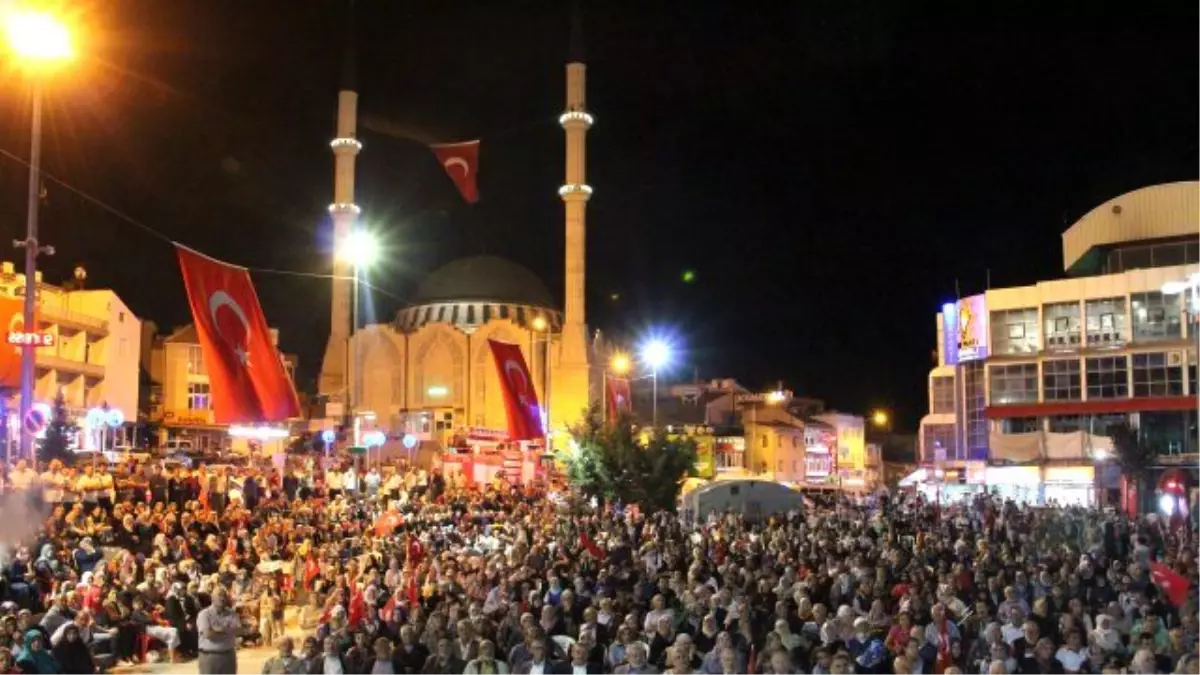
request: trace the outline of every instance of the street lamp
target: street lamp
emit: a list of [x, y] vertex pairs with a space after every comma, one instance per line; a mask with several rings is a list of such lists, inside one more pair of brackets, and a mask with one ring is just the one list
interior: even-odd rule
[[[357, 229], [350, 233], [335, 252], [338, 258], [350, 264], [353, 272], [351, 326], [347, 339], [346, 386], [346, 417], [351, 421], [359, 397], [360, 351], [354, 341], [359, 322], [358, 316], [360, 276], [362, 271], [368, 269], [379, 257], [379, 245], [375, 236], [367, 230]], [[353, 443], [358, 444], [357, 425], [354, 425], [356, 436]]]
[[642, 359], [650, 369], [653, 381], [652, 394], [652, 426], [657, 430], [657, 387], [658, 371], [669, 362], [671, 355], [671, 348], [666, 342], [660, 339], [651, 339], [641, 348], [641, 355]]
[[871, 424], [877, 428], [885, 430], [890, 427], [891, 419], [890, 415], [887, 410], [877, 409], [871, 413]]
[[[74, 57], [70, 31], [65, 24], [50, 14], [28, 11], [18, 11], [4, 17], [4, 29], [6, 40], [21, 64], [30, 70], [32, 87], [31, 135], [26, 236], [24, 241], [14, 241], [15, 247], [25, 247], [25, 293], [23, 311], [25, 331], [36, 330], [34, 318], [37, 298], [36, 281], [36, 260], [39, 253], [53, 254], [52, 247], [40, 247], [38, 240], [38, 211], [41, 180], [42, 94], [42, 72]], [[33, 436], [24, 421], [33, 405], [35, 369], [35, 345], [27, 343], [22, 345], [20, 395], [21, 442], [20, 451], [22, 456], [32, 458]]]
[[[549, 345], [552, 337], [549, 332], [550, 326], [545, 317], [541, 315], [536, 315], [530, 321], [530, 348], [529, 357], [531, 361], [530, 368], [535, 370], [538, 360], [535, 354], [541, 350], [541, 373], [543, 422], [546, 435], [544, 450], [549, 451], [550, 418], [549, 395], [550, 382], [549, 371]], [[540, 349], [544, 341], [546, 346], [545, 350]], [[537, 375], [531, 373], [536, 382]]]
[[[1186, 280], [1165, 282], [1160, 290], [1163, 295], [1183, 295], [1183, 301], [1185, 317], [1190, 317], [1192, 321], [1185, 321], [1189, 331], [1196, 334], [1188, 336], [1194, 339], [1197, 345], [1197, 354], [1200, 359], [1200, 272], [1193, 272]], [[1200, 416], [1200, 398], [1198, 398], [1197, 411]], [[1184, 369], [1185, 376], [1187, 371], [1186, 362]], [[1194, 396], [1197, 392], [1191, 392]]]

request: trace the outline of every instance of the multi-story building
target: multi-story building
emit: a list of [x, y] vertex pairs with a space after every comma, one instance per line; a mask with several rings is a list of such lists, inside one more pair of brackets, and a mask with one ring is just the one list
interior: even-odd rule
[[838, 487], [843, 490], [857, 492], [874, 488], [873, 484], [869, 485], [867, 479], [866, 428], [864, 416], [835, 412], [829, 412], [815, 416], [816, 420], [833, 428], [836, 433], [836, 445], [833, 467]]
[[[219, 451], [233, 447], [228, 425], [217, 423], [213, 416], [213, 401], [211, 387], [200, 343], [194, 325], [188, 324], [167, 335], [155, 337], [147, 355], [147, 369], [153, 383], [147, 419], [158, 426], [158, 437], [152, 442], [168, 447], [189, 446], [194, 449]], [[286, 373], [293, 382], [297, 360], [295, 356], [281, 353]], [[271, 329], [272, 344], [278, 345], [278, 330]]]
[[[921, 422], [919, 447], [922, 463], [942, 471], [943, 483], [958, 483], [948, 491], [988, 489], [1025, 502], [1092, 503], [1119, 499], [1119, 473], [1109, 461], [1113, 448], [1106, 431], [1113, 424], [1128, 424], [1160, 453], [1158, 472], [1197, 464], [1197, 305], [1195, 286], [1200, 268], [1198, 182], [1182, 182], [1143, 188], [1111, 200], [1090, 211], [1062, 235], [1065, 277], [1020, 287], [995, 289], [945, 305], [937, 317], [938, 363], [928, 378], [930, 412]], [[1170, 473], [1195, 484], [1195, 470]]]
[[[20, 322], [20, 313], [25, 295], [25, 275], [17, 273], [13, 263], [4, 261], [0, 266], [0, 297], [15, 300], [4, 305], [13, 316], [8, 316], [6, 348], [14, 350], [13, 355], [19, 362], [19, 341], [36, 337], [39, 344], [36, 351], [34, 392], [35, 404], [51, 405], [61, 392], [69, 415], [81, 429], [76, 447], [90, 449], [133, 444], [133, 431], [137, 423], [139, 387], [138, 368], [141, 328], [141, 321], [111, 289], [82, 290], [45, 283], [39, 271], [35, 278], [37, 285], [36, 328], [27, 331]], [[15, 387], [7, 404], [9, 437], [15, 439], [18, 427], [19, 396]], [[96, 409], [106, 410], [103, 421], [124, 420], [115, 430], [104, 424], [93, 424], [99, 416], [87, 414]]]

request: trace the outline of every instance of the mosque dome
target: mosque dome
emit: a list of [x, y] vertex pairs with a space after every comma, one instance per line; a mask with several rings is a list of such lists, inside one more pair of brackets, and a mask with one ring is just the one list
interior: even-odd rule
[[474, 256], [453, 261], [432, 272], [419, 286], [414, 299], [414, 304], [424, 304], [463, 301], [481, 301], [516, 304], [547, 308], [553, 306], [552, 296], [540, 279], [526, 267], [495, 256]]
[[401, 330], [412, 331], [428, 323], [445, 322], [467, 331], [496, 318], [509, 319], [523, 326], [538, 316], [544, 318], [554, 330], [561, 326], [561, 312], [554, 309], [553, 297], [543, 282], [531, 271], [525, 267], [505, 259], [493, 256], [472, 256], [447, 263], [429, 274], [419, 286], [409, 307], [399, 312], [398, 323]]

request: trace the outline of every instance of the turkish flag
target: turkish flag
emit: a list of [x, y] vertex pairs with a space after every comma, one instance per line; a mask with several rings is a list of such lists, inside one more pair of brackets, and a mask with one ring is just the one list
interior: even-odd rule
[[225, 424], [275, 422], [299, 416], [299, 406], [295, 390], [284, 369], [282, 360], [275, 347], [248, 270], [221, 262], [177, 245], [177, 252], [192, 314], [210, 382], [215, 422]]
[[499, 376], [504, 394], [510, 441], [539, 439], [545, 437], [537, 396], [520, 348], [516, 345], [489, 339], [489, 344], [498, 369]]
[[1189, 579], [1164, 564], [1151, 561], [1150, 565], [1152, 581], [1164, 594], [1172, 604], [1177, 607], [1181, 606], [1186, 602], [1190, 585]]
[[580, 532], [580, 540], [581, 544], [592, 557], [599, 561], [604, 561], [607, 557], [607, 553], [602, 549], [590, 538], [586, 532]]
[[403, 517], [398, 513], [394, 511], [388, 511], [379, 517], [374, 523], [374, 529], [378, 537], [384, 537], [390, 534], [403, 524]]
[[20, 384], [21, 345], [10, 343], [9, 336], [15, 333], [19, 334], [26, 332], [23, 315], [24, 297], [0, 297], [0, 325], [6, 329], [2, 338], [3, 342], [0, 346], [0, 387], [17, 388]]
[[454, 182], [465, 201], [470, 204], [478, 203], [479, 197], [477, 179], [479, 165], [478, 161], [480, 140], [443, 144], [434, 144], [429, 146], [449, 176]]
[[627, 412], [631, 410], [631, 404], [630, 383], [628, 379], [622, 378], [616, 378], [609, 376], [606, 382], [609, 420], [616, 420], [621, 412]]

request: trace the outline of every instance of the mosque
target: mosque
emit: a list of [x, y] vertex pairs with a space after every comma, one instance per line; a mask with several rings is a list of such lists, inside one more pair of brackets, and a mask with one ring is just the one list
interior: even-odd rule
[[[586, 183], [586, 134], [594, 120], [586, 108], [586, 69], [582, 53], [581, 27], [577, 10], [572, 17], [570, 47], [566, 67], [566, 106], [559, 120], [566, 138], [565, 182], [558, 192], [565, 205], [565, 303], [560, 309], [546, 285], [526, 267], [495, 256], [474, 256], [453, 261], [436, 270], [420, 283], [411, 305], [399, 311], [394, 320], [351, 330], [352, 270], [346, 262], [335, 258], [330, 332], [319, 381], [319, 393], [327, 400], [326, 418], [350, 418], [356, 429], [378, 429], [394, 440], [410, 435], [423, 442], [422, 448], [464, 439], [495, 443], [505, 441], [507, 424], [501, 384], [487, 341], [491, 339], [520, 345], [530, 372], [553, 444], [562, 444], [566, 428], [580, 421], [592, 402], [600, 400], [600, 372], [592, 372], [600, 342], [589, 338], [585, 310], [586, 206], [593, 189]], [[335, 250], [354, 230], [359, 211], [354, 194], [355, 158], [362, 146], [356, 136], [357, 96], [354, 84], [352, 59], [347, 58], [339, 97], [336, 138], [330, 142], [335, 159], [335, 198], [329, 209], [333, 220]]]

